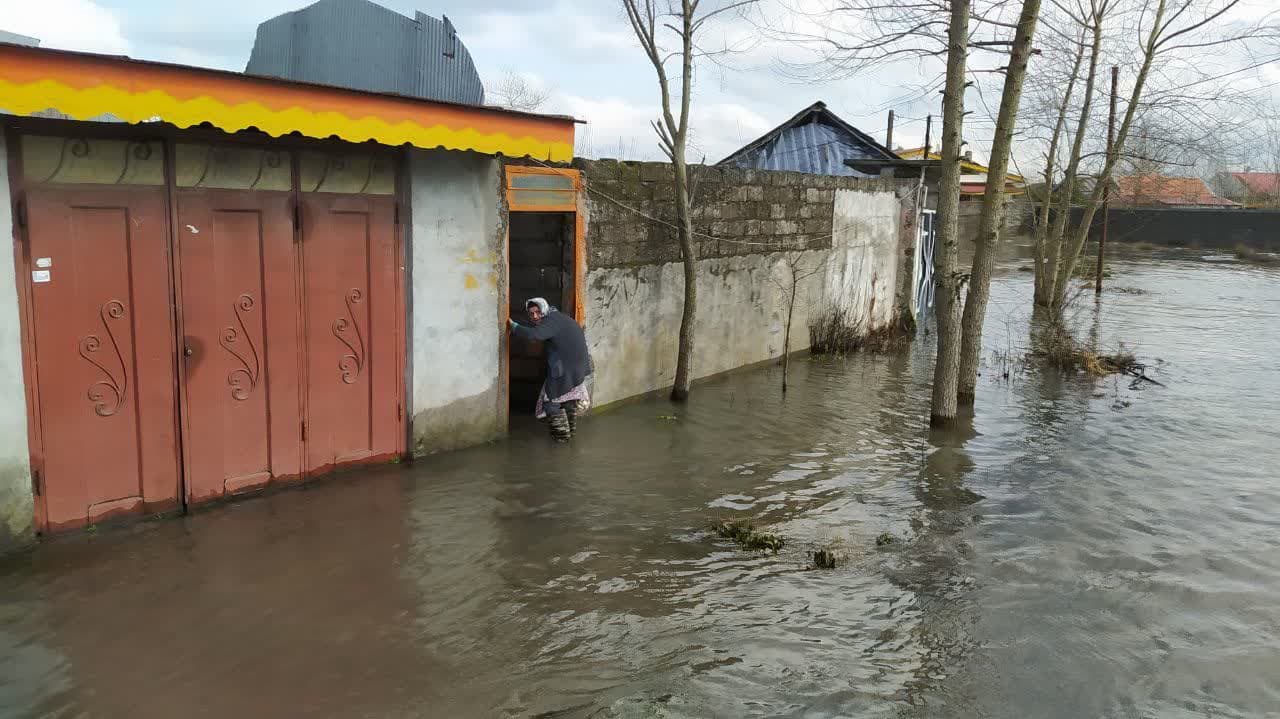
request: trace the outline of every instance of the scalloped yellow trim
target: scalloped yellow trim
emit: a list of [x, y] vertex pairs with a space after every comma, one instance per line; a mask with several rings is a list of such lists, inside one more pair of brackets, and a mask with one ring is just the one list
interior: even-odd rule
[[442, 148], [519, 157], [529, 156], [556, 162], [567, 162], [573, 159], [572, 143], [542, 141], [531, 137], [511, 137], [503, 133], [485, 134], [472, 128], [454, 129], [441, 125], [426, 127], [408, 121], [392, 124], [375, 117], [354, 119], [337, 112], [314, 112], [298, 107], [275, 111], [256, 102], [228, 105], [204, 95], [184, 102], [161, 91], [132, 93], [104, 85], [80, 90], [52, 80], [16, 84], [0, 79], [0, 109], [19, 115], [28, 115], [52, 108], [82, 121], [108, 113], [131, 123], [160, 120], [185, 128], [207, 122], [227, 132], [235, 132], [254, 127], [276, 138], [294, 132], [320, 139], [336, 136], [357, 143], [370, 140], [392, 146], [406, 144], [425, 149]]

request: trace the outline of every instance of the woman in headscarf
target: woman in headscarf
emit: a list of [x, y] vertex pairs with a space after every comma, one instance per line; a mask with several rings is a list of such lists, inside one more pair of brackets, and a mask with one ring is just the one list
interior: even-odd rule
[[538, 399], [534, 415], [539, 419], [548, 418], [552, 438], [558, 441], [568, 441], [576, 428], [576, 419], [589, 408], [590, 402], [586, 382], [593, 370], [583, 330], [574, 319], [563, 314], [540, 297], [527, 300], [525, 307], [533, 326], [526, 326], [509, 319], [512, 334], [524, 339], [544, 342], [547, 365], [547, 376]]

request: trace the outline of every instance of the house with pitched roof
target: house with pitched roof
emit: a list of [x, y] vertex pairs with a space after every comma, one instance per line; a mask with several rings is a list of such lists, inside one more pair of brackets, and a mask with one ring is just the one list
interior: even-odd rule
[[811, 174], [842, 176], [871, 176], [846, 164], [846, 160], [857, 159], [888, 160], [899, 159], [893, 152], [866, 133], [848, 123], [829, 110], [824, 102], [817, 101], [757, 139], [749, 143], [718, 162], [716, 166], [764, 170], [801, 172]]
[[[961, 160], [961, 200], [980, 200], [985, 194], [989, 168], [974, 161], [971, 153], [966, 153]], [[1007, 173], [1005, 185], [1006, 196], [1022, 196], [1026, 190], [1024, 177], [1013, 173]], [[911, 148], [897, 154], [904, 159], [920, 160], [924, 158], [925, 154], [924, 148]], [[928, 160], [941, 161], [941, 154], [936, 151], [931, 151], [928, 156]]]
[[1220, 195], [1237, 202], [1248, 208], [1280, 208], [1280, 173], [1244, 171], [1219, 173], [1215, 179], [1215, 185]]
[[1207, 207], [1239, 207], [1240, 203], [1216, 195], [1202, 179], [1191, 177], [1177, 177], [1148, 173], [1142, 174], [1117, 176], [1113, 178], [1110, 200], [1113, 206], [1128, 207], [1175, 207], [1184, 208]]

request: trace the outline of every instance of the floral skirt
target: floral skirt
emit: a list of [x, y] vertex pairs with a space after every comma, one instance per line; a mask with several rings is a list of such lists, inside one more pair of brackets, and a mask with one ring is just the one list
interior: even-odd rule
[[539, 395], [535, 410], [535, 417], [540, 420], [547, 416], [544, 406], [549, 401], [559, 405], [571, 401], [577, 401], [579, 405], [578, 414], [584, 413], [590, 406], [590, 397], [586, 380], [583, 383], [575, 387], [567, 393], [552, 400], [548, 400], [546, 393], [546, 387], [545, 382]]

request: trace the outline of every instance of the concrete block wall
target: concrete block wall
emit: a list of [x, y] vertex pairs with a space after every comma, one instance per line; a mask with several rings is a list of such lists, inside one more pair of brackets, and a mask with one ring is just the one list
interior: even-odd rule
[[[1002, 238], [1011, 238], [1030, 234], [1034, 211], [1034, 205], [1024, 197], [1006, 198], [1004, 209], [1004, 219], [1001, 230]], [[958, 217], [959, 227], [959, 235], [965, 247], [971, 247], [977, 241], [982, 202], [980, 198], [964, 200], [960, 205]]]
[[[800, 284], [792, 327], [792, 352], [809, 347], [809, 319], [835, 306], [848, 313], [851, 320], [871, 332], [896, 320], [900, 296], [908, 297], [914, 240], [916, 185], [912, 182], [697, 166], [690, 170], [696, 184], [693, 213], [698, 256], [698, 308], [693, 365], [695, 377], [704, 377], [779, 357], [783, 351], [791, 260], [818, 272]], [[672, 170], [668, 164], [577, 160], [574, 165], [583, 172], [587, 234], [587, 335], [596, 362], [595, 401], [600, 405], [668, 387], [673, 380], [684, 283], [675, 228]]]
[[[775, 172], [698, 165], [689, 168], [694, 191], [692, 214], [699, 260], [786, 251], [830, 249], [835, 190], [894, 191], [904, 183], [888, 180], [825, 176], [791, 172]], [[646, 162], [591, 161], [578, 159], [573, 165], [583, 172], [591, 218], [587, 239], [590, 265], [594, 268], [635, 266], [680, 261], [674, 224], [676, 214], [672, 166], [666, 163]]]

